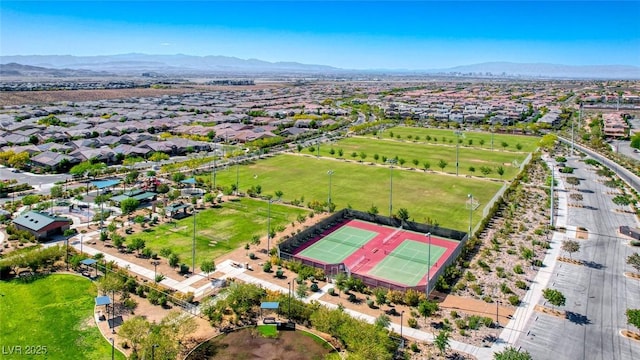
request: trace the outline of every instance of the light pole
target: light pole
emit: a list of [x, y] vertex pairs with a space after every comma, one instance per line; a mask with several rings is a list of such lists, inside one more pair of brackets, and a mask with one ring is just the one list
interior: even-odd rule
[[551, 198], [550, 205], [551, 203], [550, 214], [550, 227], [553, 228], [554, 222], [554, 171], [554, 165], [551, 165], [551, 175], [550, 192]]
[[459, 174], [459, 145], [460, 141], [459, 137], [463, 134], [462, 131], [457, 130], [455, 131], [456, 139], [456, 176], [460, 175]]
[[392, 203], [393, 185], [393, 175], [392, 177], [393, 171], [392, 173], [393, 166], [396, 162], [396, 160], [394, 159], [390, 159], [386, 161], [390, 164], [390, 184], [389, 203], [389, 217], [393, 216], [392, 215]]
[[154, 282], [157, 283], [157, 265], [161, 264], [160, 263], [159, 261], [155, 260], [151, 262], [154, 267]]
[[267, 233], [267, 255], [271, 254], [270, 253], [270, 240], [271, 236], [270, 217], [270, 211], [271, 207], [272, 199], [268, 199], [268, 214]]
[[494, 130], [492, 126], [491, 131], [491, 151], [493, 151], [493, 140]]
[[428, 299], [429, 294], [430, 284], [430, 276], [431, 260], [430, 256], [431, 248], [431, 234], [429, 231], [426, 235], [428, 239], [428, 261], [427, 276], [426, 295]]
[[289, 281], [288, 284], [289, 293], [288, 300], [288, 319], [290, 322], [291, 318], [290, 316], [291, 308], [291, 281]]
[[472, 235], [472, 221], [473, 203], [473, 196], [470, 192], [468, 195], [469, 203], [470, 201], [469, 208], [469, 226], [468, 239], [470, 239]]
[[214, 143], [214, 162], [212, 174], [212, 190], [215, 191], [216, 187], [216, 171], [217, 165], [216, 158], [217, 160], [217, 155], [216, 153], [217, 149]]
[[83, 253], [83, 235], [80, 235], [80, 246], [81, 256]]
[[158, 344], [153, 344], [152, 347], [152, 358], [150, 359], [154, 360], [155, 358], [155, 348], [159, 346]]
[[239, 196], [239, 162], [237, 158], [236, 169], [236, 195]]
[[334, 170], [330, 170], [326, 173], [329, 175], [329, 182], [328, 199], [328, 204], [330, 205], [332, 202], [332, 198], [331, 194], [332, 190], [332, 175], [334, 174]]
[[115, 334], [115, 290], [112, 290], [112, 315], [111, 328], [112, 334]]
[[115, 347], [114, 343], [115, 339], [113, 337], [111, 338], [110, 339], [112, 347], [111, 355], [111, 359], [114, 360], [115, 351]]
[[68, 256], [69, 254], [68, 249], [69, 241], [69, 237], [66, 237], [65, 248], [65, 254], [66, 270], [69, 271], [69, 263]]
[[193, 228], [192, 249], [192, 273], [195, 274], [195, 266], [196, 246], [196, 218], [197, 212], [194, 204], [193, 215]]
[[404, 348], [403, 328], [403, 316], [405, 311], [403, 309], [400, 314], [401, 319], [400, 324], [400, 332], [401, 344], [401, 348]]

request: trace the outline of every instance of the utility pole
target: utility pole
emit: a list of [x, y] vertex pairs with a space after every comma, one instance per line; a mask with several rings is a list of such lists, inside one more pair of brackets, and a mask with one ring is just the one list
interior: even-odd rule
[[194, 204], [193, 215], [193, 228], [192, 249], [192, 273], [195, 274], [195, 267], [196, 247], [196, 213], [197, 215], [196, 209]]

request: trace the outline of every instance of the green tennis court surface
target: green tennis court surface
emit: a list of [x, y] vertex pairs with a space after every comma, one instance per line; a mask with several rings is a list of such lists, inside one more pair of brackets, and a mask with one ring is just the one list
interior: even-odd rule
[[298, 255], [317, 260], [329, 264], [335, 264], [341, 262], [363, 245], [378, 235], [378, 232], [369, 231], [348, 226], [345, 226], [321, 239], [298, 254]]
[[373, 268], [367, 273], [378, 278], [387, 279], [408, 286], [416, 286], [426, 274], [428, 268], [435, 264], [447, 249], [439, 246], [431, 245], [430, 254], [429, 259], [429, 244], [410, 240], [405, 240]]

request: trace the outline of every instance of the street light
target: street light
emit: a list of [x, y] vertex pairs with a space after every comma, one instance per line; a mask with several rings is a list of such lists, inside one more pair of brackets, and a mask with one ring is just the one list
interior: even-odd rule
[[115, 347], [114, 342], [115, 340], [112, 336], [110, 339], [112, 347], [111, 358], [113, 360], [114, 360], [115, 351]]
[[80, 235], [80, 246], [81, 256], [83, 253], [83, 235]]
[[68, 257], [69, 253], [68, 250], [69, 242], [69, 238], [67, 235], [65, 243], [65, 254], [66, 270], [69, 271], [69, 262]]
[[470, 202], [469, 207], [469, 226], [468, 239], [470, 239], [472, 235], [472, 221], [473, 203], [473, 196], [472, 194], [468, 194], [469, 202]]
[[550, 205], [551, 203], [550, 214], [550, 228], [553, 228], [554, 224], [554, 185], [555, 181], [554, 180], [554, 165], [551, 165], [551, 175], [550, 192], [551, 198]]
[[431, 249], [431, 234], [429, 231], [426, 235], [428, 238], [428, 262], [429, 262], [427, 270], [427, 276], [426, 293], [427, 299], [429, 295], [430, 283], [430, 277], [431, 259], [430, 255]]
[[236, 195], [239, 196], [239, 163], [238, 159], [236, 159], [237, 163], [236, 161]]
[[390, 185], [389, 204], [389, 217], [393, 216], [392, 215], [392, 199], [393, 181], [393, 175], [392, 177], [393, 171], [392, 173], [393, 166], [397, 161], [394, 159], [390, 159], [386, 161], [390, 164]]
[[332, 175], [334, 174], [334, 170], [330, 170], [326, 173], [329, 175], [329, 182], [328, 199], [328, 204], [330, 205], [332, 202], [332, 198], [331, 194], [332, 190]]

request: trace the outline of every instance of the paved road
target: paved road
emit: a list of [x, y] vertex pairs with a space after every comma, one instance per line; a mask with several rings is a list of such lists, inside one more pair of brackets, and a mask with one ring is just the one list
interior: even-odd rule
[[[635, 175], [628, 170], [619, 165], [613, 161], [608, 159], [592, 150], [580, 145], [576, 143], [575, 148], [587, 154], [597, 160], [617, 173], [619, 177], [632, 187], [637, 191], [640, 192], [640, 179]], [[567, 144], [571, 144], [571, 141], [566, 139], [559, 136], [558, 139], [563, 142]]]
[[640, 160], [640, 152], [637, 152], [637, 149], [631, 148], [629, 140], [612, 140], [610, 143], [612, 150], [628, 157], [636, 160]]
[[576, 168], [575, 176], [584, 179], [578, 187], [584, 198], [583, 203], [593, 208], [582, 208], [572, 207], [567, 214], [567, 224], [585, 227], [590, 231], [589, 240], [579, 240], [582, 249], [572, 256], [587, 262], [588, 266], [580, 266], [559, 262], [552, 272], [551, 282], [548, 287], [560, 290], [566, 297], [566, 305], [563, 309], [569, 314], [568, 319], [562, 319], [537, 313], [530, 321], [528, 333], [520, 338], [517, 344], [530, 352], [535, 359], [547, 359], [552, 357], [556, 360], [593, 359], [640, 359], [640, 343], [634, 342], [619, 335], [619, 330], [627, 328], [625, 312], [627, 308], [640, 308], [640, 282], [623, 277], [624, 271], [632, 271], [631, 267], [625, 264], [627, 256], [635, 251], [627, 245], [628, 240], [618, 237], [615, 230], [621, 225], [638, 226], [634, 215], [616, 212], [612, 201], [613, 195], [608, 194], [609, 189], [599, 182], [597, 176], [585, 163], [570, 159], [568, 165]]

